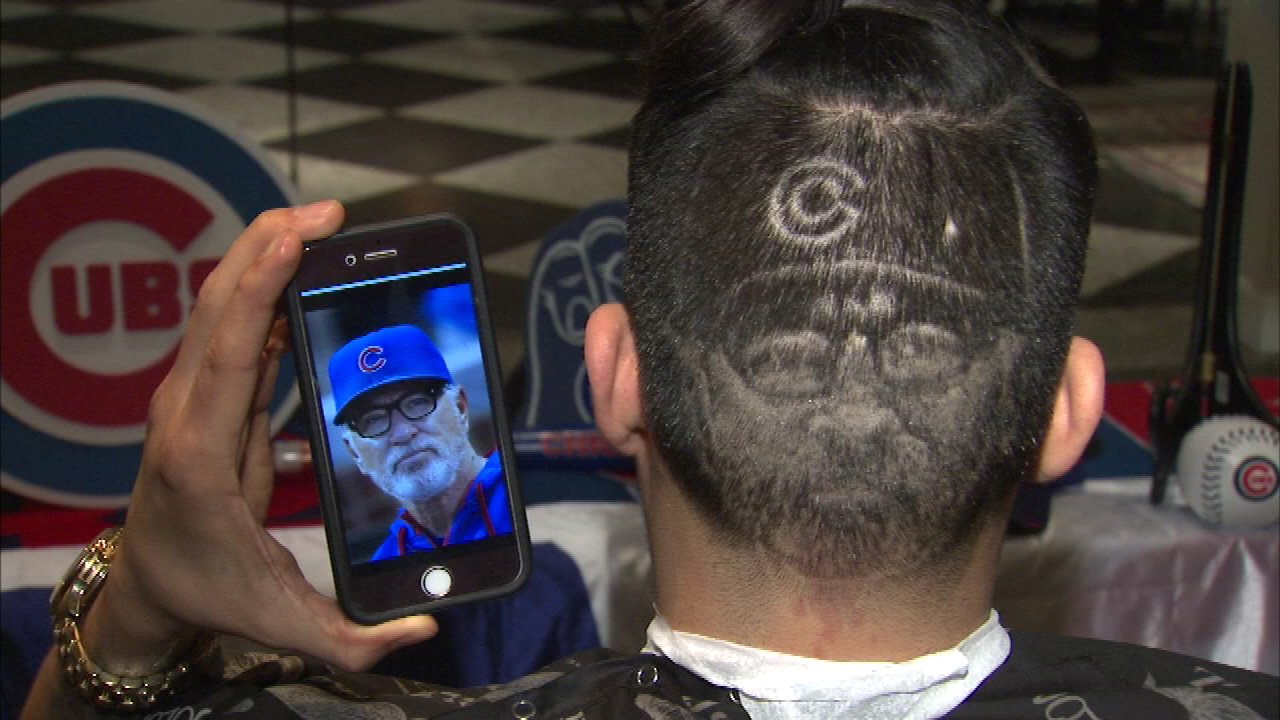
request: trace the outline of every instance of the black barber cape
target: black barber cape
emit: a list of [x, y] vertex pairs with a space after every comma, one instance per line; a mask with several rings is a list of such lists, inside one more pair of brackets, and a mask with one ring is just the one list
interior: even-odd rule
[[[379, 675], [335, 672], [319, 663], [296, 657], [259, 656], [231, 669], [231, 678], [201, 682], [170, 703], [173, 714], [155, 717], [300, 718], [445, 718], [452, 720], [503, 718], [554, 718], [666, 720], [670, 719], [743, 720], [749, 718], [732, 689], [714, 686], [667, 659], [646, 654], [623, 656], [604, 649], [575, 655], [510, 683], [459, 690]], [[1272, 720], [1280, 718], [1280, 678], [1171, 653], [1125, 644], [1010, 631], [1013, 647], [1009, 659], [947, 718], [983, 720], [1070, 718], [1089, 720]]]

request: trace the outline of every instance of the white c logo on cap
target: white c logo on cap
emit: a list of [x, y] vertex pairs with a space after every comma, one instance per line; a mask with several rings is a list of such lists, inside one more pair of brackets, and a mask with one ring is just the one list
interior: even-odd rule
[[358, 358], [358, 365], [361, 371], [367, 373], [375, 372], [385, 366], [387, 360], [381, 355], [384, 351], [381, 346], [369, 346], [362, 350]]

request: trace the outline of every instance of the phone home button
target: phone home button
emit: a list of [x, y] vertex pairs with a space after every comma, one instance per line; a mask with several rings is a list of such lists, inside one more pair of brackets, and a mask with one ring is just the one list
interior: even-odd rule
[[452, 584], [452, 577], [448, 569], [442, 566], [435, 566], [425, 571], [421, 578], [421, 589], [425, 594], [434, 598], [439, 598], [448, 594]]

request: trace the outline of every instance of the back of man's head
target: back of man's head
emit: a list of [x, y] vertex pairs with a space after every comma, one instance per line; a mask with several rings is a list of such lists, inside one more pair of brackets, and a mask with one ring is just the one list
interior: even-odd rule
[[651, 53], [649, 97], [634, 121], [631, 152], [630, 219], [625, 291], [637, 341], [645, 416], [663, 460], [682, 489], [728, 539], [778, 555], [803, 572], [820, 576], [903, 575], [946, 565], [1006, 503], [1017, 484], [1034, 471], [1071, 330], [1095, 183], [1094, 149], [1083, 113], [1029, 62], [1011, 34], [981, 9], [958, 0], [880, 0], [848, 3], [706, 0], [678, 4], [657, 20]]

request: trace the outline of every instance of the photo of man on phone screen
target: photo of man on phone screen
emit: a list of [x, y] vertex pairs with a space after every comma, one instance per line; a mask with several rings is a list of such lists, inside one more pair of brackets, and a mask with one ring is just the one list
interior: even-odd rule
[[370, 558], [375, 561], [511, 533], [513, 528], [499, 454], [479, 454], [469, 440], [470, 415], [467, 392], [455, 382], [439, 349], [425, 331], [411, 324], [382, 328], [344, 344], [331, 358], [328, 368], [335, 408], [334, 424], [341, 427], [343, 442], [361, 473], [401, 505], [387, 536]]

